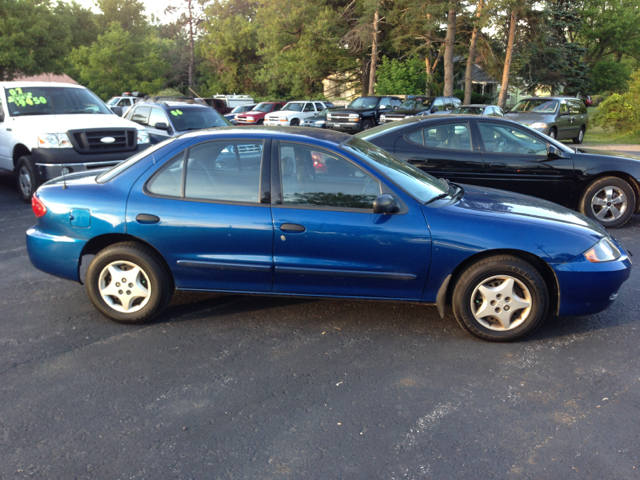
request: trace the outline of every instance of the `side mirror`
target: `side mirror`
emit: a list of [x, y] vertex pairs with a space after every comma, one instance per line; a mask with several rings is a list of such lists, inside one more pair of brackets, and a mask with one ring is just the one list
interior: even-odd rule
[[387, 214], [396, 213], [398, 210], [395, 200], [393, 196], [389, 194], [382, 194], [377, 196], [373, 203], [373, 213], [380, 214]]
[[155, 124], [154, 128], [158, 129], [159, 130], [169, 131], [169, 126], [167, 123], [163, 122], [159, 122]]
[[547, 154], [548, 158], [556, 159], [559, 158], [564, 158], [562, 151], [552, 144], [548, 144], [547, 147]]
[[434, 106], [433, 108], [432, 106], [431, 113], [433, 113], [440, 111], [438, 110], [440, 109], [436, 106]]

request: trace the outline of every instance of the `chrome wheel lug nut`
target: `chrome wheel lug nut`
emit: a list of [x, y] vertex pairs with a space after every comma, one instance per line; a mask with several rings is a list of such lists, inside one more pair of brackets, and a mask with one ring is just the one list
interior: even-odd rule
[[118, 282], [117, 281], [115, 285], [117, 286], [115, 287], [119, 287], [122, 285]]
[[131, 283], [129, 283], [128, 286], [129, 288], [133, 288], [133, 284]]
[[131, 295], [131, 291], [129, 290], [127, 290], [126, 293], [127, 295]]

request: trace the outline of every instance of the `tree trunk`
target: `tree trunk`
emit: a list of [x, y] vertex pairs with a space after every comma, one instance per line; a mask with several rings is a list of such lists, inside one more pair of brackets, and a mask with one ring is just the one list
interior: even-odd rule
[[194, 86], [193, 78], [194, 64], [194, 31], [193, 24], [194, 22], [192, 10], [192, 0], [188, 0], [189, 22], [189, 40], [190, 44], [189, 47], [190, 51], [190, 55], [188, 71], [188, 83], [190, 87]]
[[363, 53], [361, 61], [362, 61], [361, 78], [361, 85], [362, 89], [361, 91], [362, 95], [368, 94], [369, 88], [369, 74], [370, 70], [366, 64], [367, 58], [366, 53], [366, 49]]
[[369, 78], [369, 82], [368, 95], [374, 95], [375, 93], [376, 72], [377, 60], [378, 50], [377, 52], [378, 42], [378, 34], [379, 12], [377, 8], [374, 15], [373, 28], [373, 36], [371, 56], [371, 66]]
[[512, 60], [513, 51], [517, 18], [517, 12], [515, 8], [511, 12], [510, 24], [509, 29], [508, 44], [507, 48], [502, 80], [501, 88], [498, 100], [498, 106], [503, 109], [504, 109], [509, 86], [509, 82], [510, 68]]
[[[479, 29], [477, 23], [474, 27], [470, 41], [469, 52], [467, 59], [465, 77], [465, 88], [463, 104], [471, 104], [472, 82], [472, 68], [474, 63], [476, 46]], [[479, 23], [483, 6], [483, 0], [478, 0], [476, 12], [476, 19]]]
[[445, 39], [444, 68], [444, 87], [443, 96], [453, 96], [454, 69], [453, 58], [455, 42], [457, 6], [457, 0], [451, 0], [449, 6], [447, 32]]

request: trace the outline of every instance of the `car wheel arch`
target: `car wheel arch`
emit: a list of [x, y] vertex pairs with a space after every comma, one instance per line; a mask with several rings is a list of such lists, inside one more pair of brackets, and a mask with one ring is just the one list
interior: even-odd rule
[[31, 155], [31, 151], [24, 145], [22, 144], [16, 144], [13, 150], [13, 159], [14, 171], [15, 169], [18, 161], [21, 157]]
[[521, 259], [529, 263], [536, 268], [545, 281], [549, 295], [549, 312], [555, 314], [559, 313], [560, 299], [559, 283], [554, 271], [548, 263], [538, 256], [528, 252], [520, 250], [506, 249], [495, 249], [480, 252], [468, 257], [459, 264], [445, 281], [449, 282], [446, 288], [446, 297], [445, 304], [451, 307], [452, 301], [453, 293], [458, 282], [463, 273], [474, 264], [487, 258], [502, 255], [510, 255]]
[[89, 255], [95, 255], [106, 248], [119, 243], [134, 243], [142, 245], [153, 252], [169, 274], [172, 284], [175, 285], [173, 273], [167, 262], [160, 252], [152, 245], [132, 235], [116, 233], [110, 233], [101, 235], [91, 238], [83, 248], [78, 263], [78, 277], [83, 285], [80, 273], [83, 257]]
[[588, 188], [595, 182], [606, 177], [616, 177], [628, 183], [633, 190], [636, 196], [636, 204], [634, 208], [634, 214], [640, 213], [640, 182], [630, 174], [618, 171], [609, 171], [605, 172], [601, 172], [596, 175], [589, 177], [587, 182], [584, 184], [582, 189], [576, 197], [576, 203], [579, 204]]

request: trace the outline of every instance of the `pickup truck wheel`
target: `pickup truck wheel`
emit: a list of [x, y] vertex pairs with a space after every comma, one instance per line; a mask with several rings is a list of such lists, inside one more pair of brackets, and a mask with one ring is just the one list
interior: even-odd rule
[[595, 181], [587, 187], [581, 198], [579, 205], [579, 211], [606, 228], [619, 228], [629, 221], [635, 209], [636, 203], [636, 196], [632, 187], [624, 180], [618, 177], [611, 176], [602, 178]]
[[300, 122], [299, 119], [292, 119], [290, 123], [290, 126], [299, 126]]
[[373, 128], [374, 124], [372, 120], [371, 119], [367, 119], [365, 120], [364, 120], [361, 127], [361, 131], [363, 131]]
[[583, 142], [586, 129], [586, 127], [584, 126], [582, 126], [578, 134], [578, 136], [573, 138], [572, 141], [575, 144], [580, 144]]
[[262, 125], [264, 124], [264, 120], [263, 119], [259, 119], [261, 120], [258, 120], [257, 125]]
[[29, 155], [20, 157], [16, 165], [17, 183], [19, 195], [25, 203], [30, 203], [33, 194], [37, 189], [41, 182], [33, 158]]

